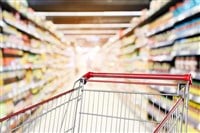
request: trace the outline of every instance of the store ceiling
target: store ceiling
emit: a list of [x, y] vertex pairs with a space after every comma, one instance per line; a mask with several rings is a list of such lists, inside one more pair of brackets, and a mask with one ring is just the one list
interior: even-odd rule
[[[29, 5], [36, 11], [39, 12], [87, 12], [116, 11], [139, 11], [145, 8], [148, 8], [150, 0], [28, 0]], [[99, 17], [93, 16], [83, 16], [85, 17], [77, 16], [69, 16], [71, 17], [65, 16], [48, 16], [47, 19], [51, 20], [56, 24], [72, 24], [93, 23], [129, 23], [132, 17], [133, 16], [122, 16], [124, 17], [118, 16], [113, 17], [111, 16], [104, 17], [98, 16]]]
[[149, 0], [28, 0], [29, 5], [34, 9], [37, 11], [138, 11], [142, 9], [147, 8], [149, 4]]
[[130, 21], [132, 17], [130, 16], [126, 16], [122, 18], [123, 17], [97, 17], [93, 16], [87, 17], [83, 17], [77, 16], [79, 17], [73, 16], [69, 16], [71, 17], [65, 16], [60, 17], [54, 16], [48, 16], [47, 19], [52, 20], [54, 23], [59, 24], [91, 24], [91, 23], [95, 24], [102, 23], [126, 23], [130, 22]]
[[[36, 12], [48, 12], [46, 13], [53, 12], [96, 12], [117, 11], [140, 11], [145, 8], [149, 7], [150, 0], [28, 0], [29, 6], [33, 8]], [[113, 24], [130, 23], [130, 22], [133, 17], [134, 16], [81, 16], [77, 16], [73, 15], [69, 16], [66, 15], [62, 16], [58, 16], [54, 15], [56, 16], [46, 16], [47, 19], [53, 21], [53, 23], [58, 24]], [[90, 33], [86, 31], [86, 28], [74, 28], [76, 29], [70, 28], [66, 28], [60, 31], [66, 31], [67, 29], [79, 31], [84, 30], [83, 34], [85, 34], [85, 32]], [[109, 28], [101, 28], [103, 29], [93, 27], [91, 28], [87, 28], [87, 30], [97, 30], [95, 31], [102, 30], [113, 30], [112, 28], [108, 29]], [[120, 27], [116, 30], [118, 28], [114, 28], [117, 32], [112, 35], [114, 35], [119, 32], [120, 29], [124, 28]], [[77, 33], [77, 35], [81, 35], [81, 31], [80, 33], [79, 33], [75, 31], [73, 34]], [[108, 37], [109, 39], [112, 34], [111, 35], [110, 33]], [[94, 35], [92, 31], [90, 35]], [[64, 33], [67, 35], [73, 35], [68, 33], [69, 34]], [[105, 37], [103, 39], [105, 43]], [[97, 33], [96, 36], [98, 35]]]

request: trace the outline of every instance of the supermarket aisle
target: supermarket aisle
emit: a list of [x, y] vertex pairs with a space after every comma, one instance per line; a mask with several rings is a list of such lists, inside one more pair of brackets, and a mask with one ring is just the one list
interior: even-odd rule
[[[88, 71], [103, 72], [148, 73], [163, 74], [167, 73], [174, 74], [184, 74], [191, 73], [193, 81], [189, 91], [188, 114], [188, 132], [200, 132], [200, 92], [200, 29], [199, 25], [200, 21], [200, 0], [121, 0], [103, 0], [99, 1], [89, 0], [87, 2], [83, 0], [61, 0], [57, 1], [49, 0], [1, 0], [0, 15], [0, 97], [0, 132], [9, 132], [10, 129], [14, 129], [18, 126], [24, 126], [22, 130], [25, 132], [35, 132], [51, 130], [51, 131], [68, 129], [72, 130], [75, 113], [77, 99], [81, 102], [76, 90], [71, 97], [67, 94], [58, 100], [44, 105], [38, 108], [36, 107], [29, 111], [18, 116], [2, 121], [2, 118], [20, 110], [71, 89], [75, 80], [79, 78]], [[121, 85], [117, 86], [91, 85], [92, 91], [84, 90], [80, 123], [80, 129], [84, 132], [104, 131], [113, 132], [135, 132], [152, 131], [152, 127], [162, 119], [170, 109], [177, 98], [173, 96], [164, 96], [162, 94], [177, 93], [177, 87], [149, 85], [144, 87], [149, 91], [160, 95], [154, 96], [150, 96], [144, 95], [144, 99], [138, 95], [130, 94], [134, 89], [130, 87], [124, 88]], [[42, 115], [29, 126], [25, 123], [39, 115]], [[185, 124], [186, 116], [179, 121]], [[113, 91], [127, 91], [127, 94], [119, 92], [113, 93]], [[139, 124], [138, 119], [143, 119], [142, 126]], [[143, 90], [138, 85], [135, 90]], [[110, 92], [100, 92], [105, 89]], [[79, 114], [76, 120], [79, 123]], [[151, 128], [147, 130], [146, 126]]]

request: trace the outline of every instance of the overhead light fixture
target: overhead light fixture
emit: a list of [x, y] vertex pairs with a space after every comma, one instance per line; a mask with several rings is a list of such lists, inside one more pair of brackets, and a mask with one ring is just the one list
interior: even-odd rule
[[143, 12], [139, 11], [105, 11], [103, 12], [36, 12], [37, 15], [46, 16], [55, 16], [66, 17], [64, 16], [69, 17], [73, 17], [77, 16], [81, 17], [82, 15], [82, 17], [91, 16], [106, 16], [104, 17], [109, 16], [141, 16], [141, 13]]
[[56, 28], [59, 29], [73, 29], [88, 28], [110, 28], [108, 29], [113, 28], [124, 28], [133, 27], [133, 25], [129, 23], [116, 23], [114, 24], [56, 24]]
[[88, 35], [79, 35], [75, 34], [77, 35], [65, 35], [63, 36], [67, 39], [74, 38], [86, 38], [90, 37], [97, 36], [101, 38], [109, 38], [113, 36], [114, 35], [101, 35], [103, 34], [97, 35], [90, 35], [92, 34]]
[[60, 32], [62, 32], [64, 34], [84, 34], [82, 35], [91, 34], [105, 34], [103, 35], [109, 34], [113, 34], [113, 35], [117, 33], [119, 30], [60, 30]]

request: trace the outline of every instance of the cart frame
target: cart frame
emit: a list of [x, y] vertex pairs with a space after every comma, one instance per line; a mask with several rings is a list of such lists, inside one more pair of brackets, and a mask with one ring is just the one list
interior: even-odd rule
[[[189, 87], [192, 83], [191, 75], [189, 74], [180, 75], [168, 74], [138, 74], [116, 73], [103, 73], [89, 72], [84, 75], [78, 80], [74, 84], [73, 89], [69, 90], [65, 92], [43, 101], [23, 109], [17, 112], [8, 115], [0, 119], [0, 132], [15, 132], [19, 130], [19, 132], [27, 132], [26, 130], [28, 125], [34, 123], [32, 122], [38, 123], [36, 120], [40, 120], [47, 115], [52, 112], [56, 114], [55, 112], [64, 110], [63, 117], [61, 114], [58, 115], [59, 119], [61, 115], [61, 121], [57, 123], [58, 127], [57, 125], [58, 132], [62, 132], [61, 130], [63, 125], [67, 126], [64, 132], [72, 131], [70, 132], [81, 132], [81, 122], [83, 113], [84, 98], [83, 98], [85, 90], [84, 86], [89, 82], [111, 83], [118, 84], [127, 84], [148, 85], [152, 85], [173, 86], [177, 86], [178, 88], [176, 95], [180, 97], [178, 99], [173, 106], [165, 115], [162, 121], [158, 123], [153, 131], [155, 133], [161, 132], [176, 131], [172, 128], [168, 129], [170, 124], [174, 124], [175, 127], [178, 120], [180, 123], [180, 130], [177, 131], [181, 132], [183, 131], [187, 132], [187, 125], [188, 103], [188, 99]], [[55, 103], [50, 105], [50, 109], [46, 109], [47, 105], [49, 107], [48, 103], [55, 101], [63, 98], [65, 102], [59, 105], [56, 101], [56, 104], [54, 108]], [[19, 119], [24, 119], [24, 121], [21, 121], [13, 128], [11, 120], [16, 117]], [[41, 112], [35, 116], [31, 114], [41, 106], [47, 112]], [[178, 81], [177, 83], [155, 82], [158, 80]], [[129, 95], [148, 95], [152, 95], [145, 93], [129, 93]], [[27, 112], [32, 113], [29, 115], [34, 117], [29, 119], [24, 118], [24, 113], [27, 117]], [[70, 119], [71, 116], [71, 124], [67, 125], [66, 122], [66, 118]], [[111, 93], [111, 91], [105, 91], [101, 90], [101, 91], [98, 90], [97, 92]], [[66, 115], [66, 112], [71, 109], [74, 111], [69, 111], [71, 115], [67, 116]], [[125, 94], [128, 92], [122, 92], [112, 91], [112, 93], [121, 93]], [[118, 79], [132, 79], [137, 81], [123, 80], [115, 80]], [[122, 118], [121, 116], [120, 121], [122, 119], [130, 121], [130, 118]], [[174, 117], [175, 113], [179, 113], [180, 117]], [[99, 114], [94, 117], [100, 116], [104, 118], [103, 114], [99, 115]], [[185, 123], [185, 129], [183, 129], [183, 123]], [[181, 109], [181, 113], [177, 112]], [[91, 115], [88, 111], [87, 115]], [[32, 129], [27, 130], [32, 132]], [[63, 97], [69, 95], [67, 98]], [[73, 105], [69, 103], [74, 102]], [[141, 81], [141, 79], [145, 80], [146, 81]], [[165, 97], [169, 97], [166, 94]], [[146, 80], [151, 80], [147, 82]], [[94, 92], [93, 90], [88, 90]], [[110, 117], [109, 115], [105, 117]], [[46, 120], [44, 120], [46, 125]]]

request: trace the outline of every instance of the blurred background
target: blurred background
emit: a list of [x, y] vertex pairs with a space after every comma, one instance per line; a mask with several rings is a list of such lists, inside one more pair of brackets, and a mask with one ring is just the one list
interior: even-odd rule
[[[168, 73], [177, 74], [192, 73], [193, 83], [190, 89], [189, 104], [189, 127], [191, 132], [200, 132], [200, 28], [200, 0], [99, 0], [101, 1], [93, 0], [2, 0], [0, 10], [0, 28], [1, 26], [0, 41], [0, 118], [28, 106], [48, 98], [64, 90], [72, 88], [74, 81], [79, 78], [88, 71], [103, 72], [149, 73]], [[174, 88], [167, 88], [148, 86], [160, 93], [166, 93]], [[156, 118], [159, 117], [147, 112], [151, 116]], [[162, 102], [167, 106], [167, 102]], [[155, 111], [159, 108], [153, 108]], [[149, 98], [149, 101], [153, 100]]]

